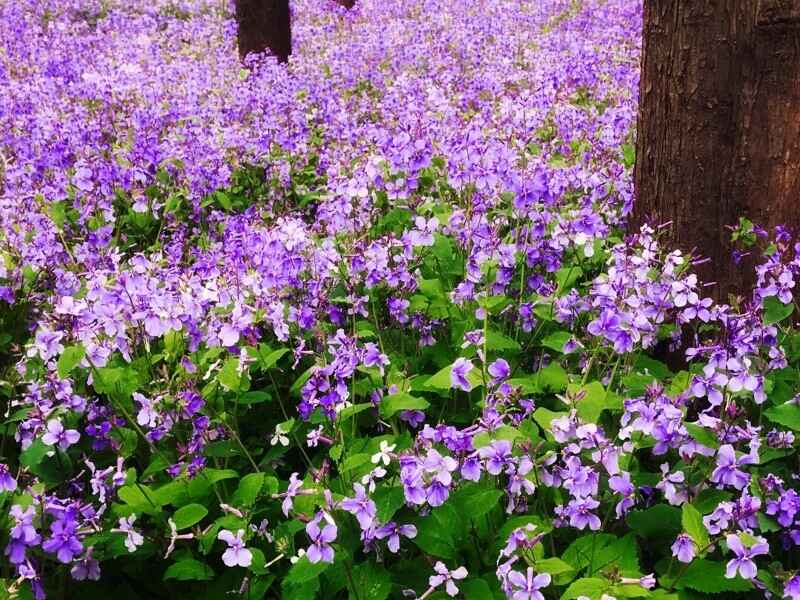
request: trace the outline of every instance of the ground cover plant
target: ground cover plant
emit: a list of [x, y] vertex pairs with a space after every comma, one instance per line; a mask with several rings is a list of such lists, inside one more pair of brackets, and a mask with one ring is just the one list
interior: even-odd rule
[[0, 392], [5, 410], [0, 469], [3, 598], [355, 598], [670, 599], [800, 597], [797, 456], [800, 338], [792, 325], [799, 250], [788, 231], [765, 232], [744, 219], [732, 235], [758, 266], [753, 294], [722, 304], [692, 272], [697, 258], [659, 243], [659, 223], [628, 234], [642, 6], [634, 0], [360, 1], [349, 12], [334, 2], [299, 0], [293, 4], [295, 51], [287, 67], [266, 56], [239, 63], [229, 5], [215, 1], [22, 0], [0, 4]]

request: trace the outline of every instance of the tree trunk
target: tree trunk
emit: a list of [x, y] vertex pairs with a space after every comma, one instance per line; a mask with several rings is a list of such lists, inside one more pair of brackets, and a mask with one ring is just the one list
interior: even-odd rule
[[337, 0], [338, 3], [342, 6], [348, 9], [352, 9], [353, 8], [355, 4], [355, 0]]
[[672, 223], [666, 229], [669, 242], [712, 260], [698, 269], [705, 281], [716, 281], [718, 298], [732, 292], [743, 292], [752, 279], [744, 267], [737, 269], [732, 260], [728, 225], [736, 224], [742, 215], [767, 228], [782, 224], [800, 226], [800, 0], [645, 0], [643, 53], [635, 175], [636, 195], [632, 225]]
[[277, 57], [280, 62], [286, 62], [291, 52], [291, 29], [289, 0], [236, 0], [236, 18], [238, 25], [238, 44], [240, 56], [244, 58], [248, 53], [258, 53], [268, 49]]

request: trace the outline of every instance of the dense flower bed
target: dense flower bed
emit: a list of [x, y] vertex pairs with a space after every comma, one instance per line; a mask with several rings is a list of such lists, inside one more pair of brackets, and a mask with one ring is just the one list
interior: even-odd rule
[[295, 52], [287, 68], [264, 56], [239, 63], [229, 5], [217, 0], [20, 0], [0, 4], [0, 393], [7, 409], [0, 467], [4, 593], [13, 598], [356, 598], [617, 598], [694, 599], [712, 595], [800, 597], [796, 432], [800, 428], [798, 335], [790, 326], [800, 256], [788, 232], [777, 231], [771, 243], [747, 221], [735, 233], [749, 251], [764, 250], [754, 294], [730, 306], [713, 302], [691, 271], [694, 258], [661, 246], [656, 229], [623, 234], [631, 202], [632, 129], [636, 113], [641, 6], [634, 0], [425, 0], [360, 0], [351, 12], [332, 1], [294, 1]]

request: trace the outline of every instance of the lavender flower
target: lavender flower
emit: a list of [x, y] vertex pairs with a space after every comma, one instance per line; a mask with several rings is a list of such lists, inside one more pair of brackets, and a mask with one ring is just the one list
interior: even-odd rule
[[696, 547], [694, 541], [690, 535], [682, 533], [676, 539], [671, 548], [673, 556], [679, 561], [685, 563], [690, 563], [696, 555]]
[[240, 528], [235, 535], [229, 530], [220, 530], [216, 538], [223, 541], [228, 545], [227, 550], [223, 553], [222, 558], [224, 564], [229, 567], [241, 566], [246, 568], [250, 566], [252, 562], [252, 552], [246, 548], [243, 539], [245, 531]]
[[544, 597], [539, 590], [550, 585], [551, 581], [551, 576], [547, 573], [541, 573], [535, 576], [533, 568], [528, 567], [525, 575], [517, 571], [511, 571], [508, 576], [508, 580], [512, 587], [513, 591], [510, 597], [514, 600], [544, 600]]
[[433, 588], [440, 586], [444, 583], [446, 593], [454, 598], [458, 593], [459, 589], [454, 581], [466, 578], [468, 572], [466, 568], [462, 566], [452, 571], [448, 570], [446, 566], [441, 561], [437, 561], [434, 566], [434, 571], [437, 573], [429, 578], [429, 585]]
[[398, 553], [400, 544], [400, 535], [412, 539], [417, 536], [417, 530], [415, 526], [411, 524], [402, 525], [398, 526], [395, 522], [390, 522], [385, 525], [377, 529], [374, 536], [379, 539], [383, 539], [388, 537], [388, 541], [387, 546], [392, 553]]
[[[308, 549], [306, 555], [311, 563], [325, 562], [332, 563], [334, 559], [334, 551], [330, 544], [337, 538], [337, 527], [329, 518], [320, 513], [306, 525], [306, 532], [311, 540], [311, 544]], [[321, 529], [319, 525], [324, 517], [326, 524]]]
[[14, 492], [17, 488], [17, 482], [14, 478], [10, 473], [8, 466], [6, 464], [0, 463], [0, 492], [4, 491], [9, 492]]
[[61, 422], [57, 419], [50, 419], [47, 424], [47, 431], [42, 437], [42, 443], [50, 446], [57, 445], [60, 449], [65, 450], [70, 446], [78, 442], [80, 435], [77, 430], [71, 429], [65, 430]]
[[769, 546], [764, 538], [759, 537], [755, 538], [755, 542], [749, 548], [744, 545], [740, 536], [735, 534], [728, 534], [726, 537], [726, 543], [729, 549], [737, 556], [727, 563], [725, 576], [728, 578], [734, 578], [738, 572], [744, 579], [753, 579], [757, 573], [757, 567], [751, 558], [769, 553]]
[[471, 391], [473, 386], [467, 378], [468, 374], [473, 370], [474, 366], [470, 360], [463, 358], [459, 358], [452, 364], [451, 375], [451, 387], [460, 389], [467, 392]]

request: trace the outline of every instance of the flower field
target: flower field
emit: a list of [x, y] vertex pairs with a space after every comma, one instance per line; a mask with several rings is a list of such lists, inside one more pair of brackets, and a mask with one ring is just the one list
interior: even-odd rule
[[332, 0], [293, 0], [293, 55], [286, 66], [265, 55], [239, 61], [232, 7], [222, 0], [0, 0], [0, 404], [4, 408], [0, 453], [0, 599], [360, 599], [465, 597], [470, 600], [800, 598], [800, 488], [796, 434], [800, 427], [800, 334], [792, 327], [799, 248], [784, 229], [768, 234], [744, 219], [733, 235], [758, 264], [753, 295], [722, 304], [692, 271], [698, 259], [661, 243], [658, 223], [629, 232], [643, 13], [640, 0], [360, 0], [348, 11]]

